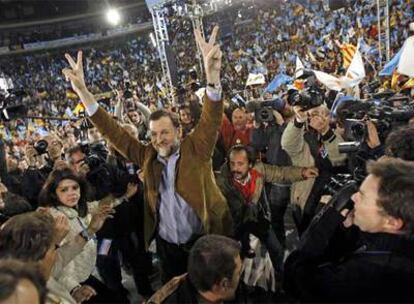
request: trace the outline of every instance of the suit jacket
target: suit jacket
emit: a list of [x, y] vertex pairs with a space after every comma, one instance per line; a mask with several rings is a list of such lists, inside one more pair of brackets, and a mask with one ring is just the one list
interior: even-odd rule
[[[231, 216], [226, 201], [216, 184], [212, 169], [212, 156], [223, 115], [223, 103], [212, 101], [205, 97], [201, 116], [198, 124], [190, 135], [184, 138], [180, 146], [180, 157], [176, 169], [176, 191], [195, 211], [203, 225], [204, 233], [210, 233], [230, 235], [232, 224]], [[157, 158], [157, 152], [152, 145], [145, 145], [131, 136], [106, 112], [101, 107], [90, 119], [99, 131], [125, 158], [130, 160], [142, 168], [145, 177], [144, 186], [144, 231], [146, 248], [154, 235], [158, 221], [157, 205], [159, 198], [159, 187], [164, 166]]]

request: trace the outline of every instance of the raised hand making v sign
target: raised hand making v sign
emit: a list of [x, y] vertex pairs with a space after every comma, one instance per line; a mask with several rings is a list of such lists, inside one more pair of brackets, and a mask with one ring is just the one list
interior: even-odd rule
[[149, 129], [151, 136], [151, 145], [145, 145], [133, 137], [116, 122], [103, 108], [99, 107], [94, 97], [86, 88], [82, 63], [82, 53], [78, 52], [77, 63], [70, 55], [66, 55], [70, 68], [62, 71], [84, 104], [92, 122], [98, 130], [123, 156], [136, 164], [144, 172], [145, 220], [144, 234], [146, 247], [155, 236], [161, 253], [160, 257], [163, 277], [163, 281], [186, 272], [187, 261], [181, 257], [186, 257], [188, 253], [185, 248], [189, 248], [199, 235], [212, 233], [229, 235], [233, 226], [227, 203], [218, 188], [213, 175], [211, 159], [223, 117], [223, 103], [221, 98], [220, 74], [222, 54], [219, 46], [216, 42], [218, 27], [214, 27], [209, 41], [203, 39], [199, 30], [195, 30], [195, 39], [202, 53], [207, 83], [201, 116], [192, 133], [182, 139], [181, 133], [173, 115], [165, 109], [160, 109], [152, 113], [149, 118]]
[[215, 26], [210, 37], [209, 41], [207, 42], [202, 38], [200, 30], [196, 28], [195, 33], [196, 41], [202, 53], [207, 82], [207, 84], [217, 86], [220, 84], [220, 77], [221, 63], [222, 53], [218, 44], [216, 44], [216, 40], [219, 27]]

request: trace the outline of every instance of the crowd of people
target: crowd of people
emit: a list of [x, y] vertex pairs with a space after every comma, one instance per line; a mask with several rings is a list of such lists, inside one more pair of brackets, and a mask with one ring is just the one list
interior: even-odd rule
[[[328, 11], [321, 2], [288, 1], [276, 9], [265, 5], [257, 9], [248, 5], [223, 13], [221, 18], [205, 16], [205, 39], [200, 30], [189, 31], [191, 22], [172, 8], [168, 11], [171, 45], [176, 56], [179, 83], [174, 104], [169, 104], [156, 50], [147, 36], [94, 45], [84, 50], [0, 58], [1, 72], [13, 81], [14, 89], [0, 98], [10, 117], [0, 114], [0, 280], [0, 302], [13, 297], [20, 303], [50, 303], [129, 303], [132, 297], [123, 284], [124, 272], [130, 273], [136, 290], [146, 303], [249, 303], [281, 301], [327, 301], [331, 302], [414, 301], [409, 284], [414, 277], [413, 243], [414, 211], [414, 128], [413, 91], [392, 86], [390, 79], [377, 76], [382, 66], [376, 46], [377, 34], [376, 8], [371, 1], [357, 0], [341, 11]], [[364, 58], [367, 75], [350, 96], [330, 90], [317, 81], [311, 68], [340, 76], [346, 68], [343, 45], [359, 45]], [[392, 53], [398, 51], [408, 37], [414, 9], [412, 1], [395, 0], [391, 2], [390, 20]], [[297, 57], [305, 63], [305, 72], [295, 80], [303, 87], [285, 86], [264, 94], [267, 83], [281, 72], [294, 77]], [[220, 19], [234, 20], [233, 36], [219, 34]], [[262, 74], [266, 82], [246, 87], [246, 80], [251, 73]], [[295, 239], [287, 239], [286, 218], [293, 222]], [[238, 24], [241, 15], [251, 17], [249, 22]], [[27, 110], [24, 115], [16, 110], [22, 104]], [[198, 51], [204, 64], [199, 66]]]

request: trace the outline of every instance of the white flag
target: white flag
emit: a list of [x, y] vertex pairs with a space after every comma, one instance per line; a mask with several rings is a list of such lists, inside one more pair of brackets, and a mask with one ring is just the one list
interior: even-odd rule
[[246, 88], [247, 86], [256, 85], [260, 85], [265, 84], [265, 78], [263, 74], [257, 74], [249, 73], [248, 78], [246, 82]]
[[409, 76], [410, 77], [414, 77], [414, 36], [412, 36], [408, 38], [404, 44], [401, 55], [398, 65], [398, 73]]
[[358, 46], [350, 65], [346, 73], [346, 75], [338, 78], [323, 72], [314, 70], [315, 75], [318, 80], [327, 87], [332, 90], [339, 91], [343, 89], [347, 89], [352, 88], [356, 86], [364, 79], [366, 75], [363, 61], [361, 55], [359, 51], [359, 46]]
[[295, 78], [297, 78], [303, 75], [304, 71], [304, 66], [300, 59], [299, 60], [299, 56], [297, 56], [296, 59], [296, 65], [295, 74]]

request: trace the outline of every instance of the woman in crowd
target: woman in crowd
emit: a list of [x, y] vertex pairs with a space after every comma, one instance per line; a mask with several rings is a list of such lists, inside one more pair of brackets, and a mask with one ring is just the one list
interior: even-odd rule
[[76, 175], [68, 168], [61, 168], [53, 171], [49, 176], [39, 196], [39, 201], [42, 206], [51, 207], [50, 210], [53, 215], [62, 214], [66, 216], [69, 221], [70, 227], [70, 231], [62, 242], [61, 245], [66, 243], [79, 234], [88, 241], [81, 252], [64, 268], [62, 276], [56, 279], [62, 283], [70, 292], [72, 296], [77, 302], [100, 303], [128, 303], [127, 299], [120, 297], [108, 288], [93, 275], [95, 267], [97, 255], [97, 245], [95, 234], [101, 227], [97, 229], [91, 229], [90, 223], [94, 221], [94, 216], [103, 216], [110, 217], [113, 212], [112, 206], [102, 203], [95, 202], [87, 203], [87, 185], [85, 181]]

